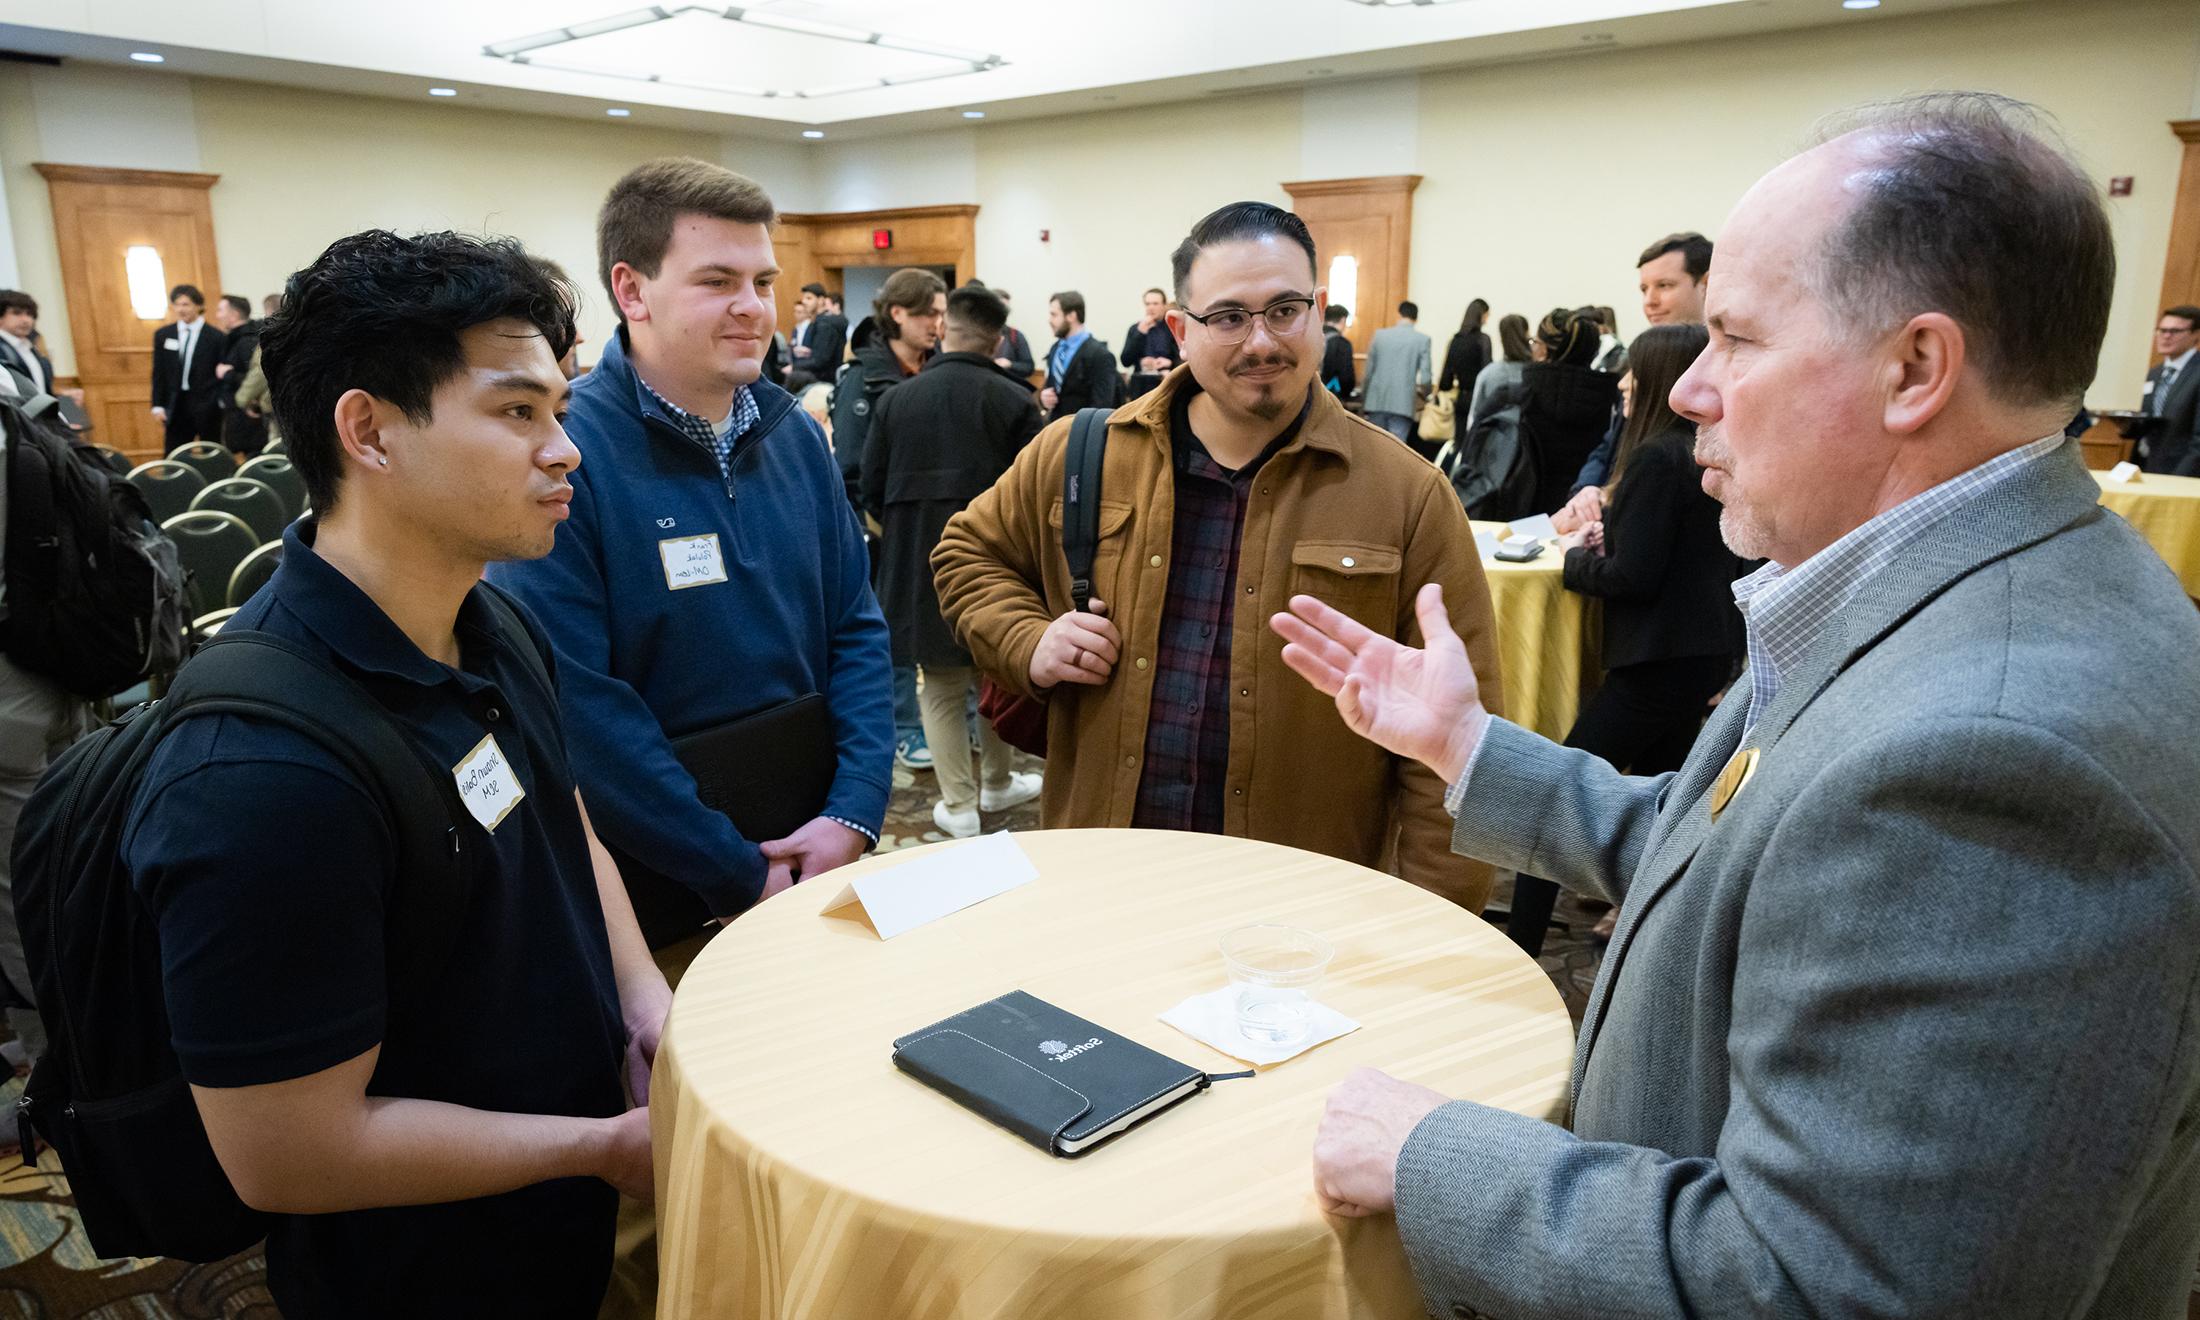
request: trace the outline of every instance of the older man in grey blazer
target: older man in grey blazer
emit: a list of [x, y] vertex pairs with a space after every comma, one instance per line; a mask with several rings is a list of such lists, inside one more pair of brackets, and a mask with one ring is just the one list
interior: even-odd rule
[[1425, 651], [1374, 636], [1306, 596], [1275, 620], [1289, 663], [1335, 700], [1352, 729], [1435, 768], [1452, 786], [1456, 850], [1612, 900], [1622, 915], [1580, 1029], [1569, 1128], [1459, 1101], [1371, 1070], [1354, 1073], [1331, 1097], [1314, 1153], [1317, 1190], [1341, 1214], [1391, 1211], [1430, 1309], [1456, 1317], [2182, 1317], [2200, 1231], [2200, 624], [2174, 579], [2128, 526], [2108, 512], [2060, 428], [2094, 374], [2115, 270], [2108, 223], [2094, 187], [2018, 105], [1982, 96], [1938, 96], [1876, 108], [1757, 184], [1723, 230], [1709, 286], [1710, 348], [1675, 389], [1731, 548], [1770, 563], [1735, 588], [1749, 628], [1749, 664], [1677, 774], [1637, 780], [1486, 714], [1433, 588], [1420, 600]]
[[1420, 394], [1433, 382], [1431, 339], [1416, 328], [1418, 307], [1410, 301], [1399, 304], [1399, 321], [1375, 332], [1370, 342], [1361, 397], [1365, 417], [1401, 440], [1411, 443]]

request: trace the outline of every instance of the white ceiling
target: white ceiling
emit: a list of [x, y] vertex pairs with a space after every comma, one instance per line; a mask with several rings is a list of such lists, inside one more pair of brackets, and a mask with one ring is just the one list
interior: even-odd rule
[[[1003, 119], [1322, 81], [1626, 48], [1837, 23], [1866, 23], [1997, 0], [1887, 0], [1873, 11], [1844, 11], [1839, 0], [1111, 0], [763, 0], [743, 6], [667, 3], [638, 6], [631, 0], [17, 0], [0, 0], [0, 49], [123, 65], [134, 50], [163, 54], [167, 71], [399, 97], [424, 97], [430, 85], [456, 89], [458, 103], [600, 118], [609, 106], [631, 107], [630, 122], [791, 136], [801, 127], [824, 127], [837, 139], [958, 123], [968, 110]], [[514, 59], [488, 53], [527, 38], [545, 39]]]

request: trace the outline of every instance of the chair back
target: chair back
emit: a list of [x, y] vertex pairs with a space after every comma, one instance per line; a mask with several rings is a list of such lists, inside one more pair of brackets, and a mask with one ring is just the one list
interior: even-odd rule
[[260, 481], [270, 487], [284, 502], [289, 520], [294, 520], [306, 511], [309, 499], [303, 480], [286, 455], [264, 453], [245, 462], [237, 471], [236, 476]]
[[242, 606], [263, 586], [270, 580], [279, 565], [283, 542], [278, 539], [260, 545], [241, 561], [229, 581], [227, 591], [227, 604], [232, 607]]
[[150, 461], [130, 470], [124, 478], [144, 495], [156, 521], [162, 523], [189, 510], [192, 499], [206, 486], [205, 478], [194, 468], [184, 463], [164, 459]]
[[196, 469], [209, 484], [235, 476], [237, 464], [234, 455], [223, 445], [204, 440], [189, 442], [170, 451], [167, 456], [169, 460], [183, 463]]
[[208, 486], [193, 497], [190, 509], [212, 509], [234, 514], [250, 527], [260, 543], [279, 539], [290, 518], [283, 500], [269, 485], [251, 478], [231, 477]]
[[233, 513], [204, 509], [185, 512], [162, 522], [162, 531], [175, 543], [187, 580], [188, 612], [193, 619], [226, 606], [226, 588], [242, 561], [259, 545], [259, 539], [250, 526]]

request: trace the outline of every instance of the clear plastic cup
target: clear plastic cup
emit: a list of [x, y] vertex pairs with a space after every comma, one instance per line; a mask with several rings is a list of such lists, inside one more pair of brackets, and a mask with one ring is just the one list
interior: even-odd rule
[[1220, 943], [1231, 984], [1239, 989], [1237, 1025], [1247, 1040], [1263, 1044], [1290, 1045], [1303, 1041], [1310, 1033], [1314, 998], [1335, 952], [1329, 942], [1311, 932], [1280, 924], [1262, 923], [1231, 930]]

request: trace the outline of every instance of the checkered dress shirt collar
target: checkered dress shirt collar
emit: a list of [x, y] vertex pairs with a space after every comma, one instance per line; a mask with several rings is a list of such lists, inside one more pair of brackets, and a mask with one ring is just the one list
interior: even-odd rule
[[687, 412], [672, 402], [639, 377], [643, 388], [665, 409], [676, 426], [685, 434], [713, 454], [726, 487], [731, 490], [730, 458], [735, 442], [760, 420], [760, 409], [748, 386], [735, 390], [731, 411], [724, 421], [715, 425], [706, 419]]
[[1750, 695], [1747, 728], [1751, 730], [1776, 697], [1783, 679], [1794, 672], [1833, 616], [1906, 547], [1936, 523], [2031, 462], [2057, 449], [2066, 438], [2059, 432], [2004, 453], [1869, 520], [1792, 569], [1772, 562], [1734, 583], [1731, 591], [1745, 619]]

